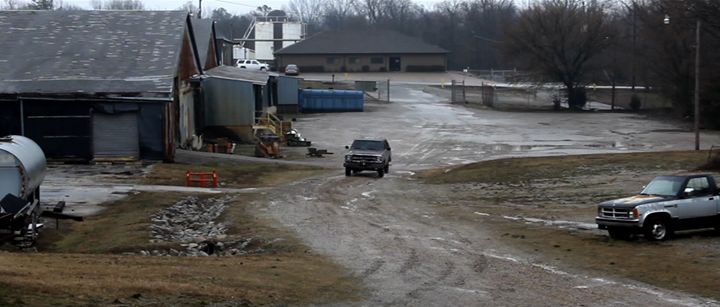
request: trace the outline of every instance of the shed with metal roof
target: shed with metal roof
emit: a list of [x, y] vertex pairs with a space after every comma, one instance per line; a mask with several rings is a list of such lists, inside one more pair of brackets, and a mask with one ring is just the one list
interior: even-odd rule
[[448, 50], [426, 43], [421, 39], [390, 30], [372, 29], [370, 30], [348, 30], [323, 32], [275, 52], [277, 67], [284, 67], [290, 64], [297, 64], [301, 72], [375, 72], [394, 71], [413, 72], [446, 71]]
[[83, 160], [122, 159], [174, 159], [174, 148], [194, 133], [191, 97], [188, 98], [191, 77], [202, 73], [203, 66], [198, 55], [198, 45], [195, 41], [187, 12], [181, 11], [0, 11], [0, 45], [3, 49], [0, 53], [0, 135], [19, 134], [29, 137], [39, 144], [49, 158], [75, 158]]

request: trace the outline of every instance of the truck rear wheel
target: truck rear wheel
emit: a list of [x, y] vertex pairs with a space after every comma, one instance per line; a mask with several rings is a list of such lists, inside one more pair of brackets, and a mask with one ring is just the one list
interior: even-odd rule
[[672, 230], [668, 219], [661, 217], [650, 217], [644, 224], [644, 235], [647, 240], [654, 241], [660, 241], [667, 240], [672, 234]]

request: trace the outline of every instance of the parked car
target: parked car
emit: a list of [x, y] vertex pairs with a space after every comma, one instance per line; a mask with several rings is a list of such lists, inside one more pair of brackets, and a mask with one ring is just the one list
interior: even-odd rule
[[652, 180], [639, 195], [605, 202], [599, 204], [596, 222], [600, 229], [606, 229], [611, 237], [615, 239], [629, 239], [633, 233], [643, 233], [646, 239], [654, 241], [665, 240], [672, 236], [674, 230], [681, 230], [714, 227], [720, 231], [720, 193], [713, 177], [707, 174], [689, 174], [685, 175], [659, 176]]
[[240, 68], [243, 68], [251, 70], [255, 70], [268, 71], [269, 69], [269, 65], [264, 63], [262, 63], [256, 60], [238, 60], [236, 66]]
[[295, 76], [299, 75], [299, 69], [297, 65], [293, 64], [290, 64], [286, 66], [285, 70], [285, 74], [288, 75], [295, 75]]
[[376, 171], [380, 177], [389, 172], [389, 168], [391, 160], [391, 149], [387, 139], [358, 139], [353, 141], [352, 145], [345, 148], [349, 150], [345, 156], [344, 164], [346, 176], [366, 170]]

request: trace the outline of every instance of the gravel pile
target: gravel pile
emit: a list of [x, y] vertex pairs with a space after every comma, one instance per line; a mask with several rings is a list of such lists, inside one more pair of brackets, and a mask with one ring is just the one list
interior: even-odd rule
[[180, 201], [172, 206], [162, 210], [151, 216], [152, 225], [150, 226], [152, 239], [150, 243], [178, 242], [184, 250], [171, 249], [167, 250], [142, 250], [139, 254], [147, 256], [208, 256], [212, 255], [223, 256], [240, 255], [247, 254], [246, 247], [251, 243], [253, 239], [246, 239], [234, 241], [227, 241], [227, 226], [216, 221], [232, 201], [233, 197], [227, 196], [202, 200], [196, 197], [191, 196]]

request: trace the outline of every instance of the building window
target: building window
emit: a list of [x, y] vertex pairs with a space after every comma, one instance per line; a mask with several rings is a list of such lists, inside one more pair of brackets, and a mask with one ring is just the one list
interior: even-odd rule
[[358, 64], [359, 62], [359, 58], [357, 57], [349, 57], [348, 59], [348, 63], [351, 64]]
[[381, 57], [372, 57], [371, 59], [371, 63], [374, 64], [384, 64], [384, 59]]
[[327, 57], [326, 59], [326, 63], [329, 64], [335, 64], [336, 62], [336, 58], [334, 57]]

